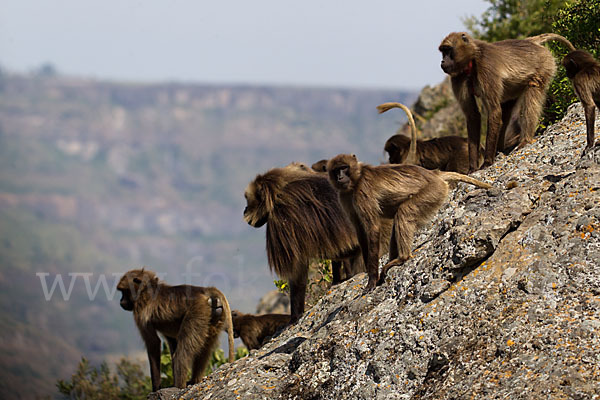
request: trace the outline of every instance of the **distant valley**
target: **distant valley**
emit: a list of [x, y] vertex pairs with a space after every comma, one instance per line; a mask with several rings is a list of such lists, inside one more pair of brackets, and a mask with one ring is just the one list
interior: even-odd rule
[[[59, 76], [35, 76], [1, 73], [0, 78], [0, 301], [0, 386], [7, 394], [26, 387], [38, 394], [53, 394], [55, 379], [69, 377], [82, 355], [96, 362], [144, 350], [129, 314], [119, 308], [117, 298], [108, 298], [102, 286], [96, 286], [104, 273], [110, 286], [121, 272], [144, 265], [163, 274], [168, 283], [182, 283], [191, 276], [191, 284], [219, 286], [228, 296], [233, 307], [250, 312], [260, 297], [274, 287], [264, 251], [264, 229], [250, 228], [242, 219], [244, 188], [256, 174], [293, 161], [313, 162], [343, 152], [356, 153], [361, 160], [373, 163], [383, 162], [383, 145], [405, 119], [404, 114], [378, 116], [375, 106], [388, 100], [412, 104], [417, 94], [396, 90], [368, 90], [201, 85], [197, 84], [140, 84], [114, 83]], [[46, 301], [42, 280], [50, 291], [58, 273], [63, 278], [66, 291], [74, 278], [71, 295], [66, 302], [57, 283], [50, 300]], [[99, 289], [91, 301], [89, 290]]]

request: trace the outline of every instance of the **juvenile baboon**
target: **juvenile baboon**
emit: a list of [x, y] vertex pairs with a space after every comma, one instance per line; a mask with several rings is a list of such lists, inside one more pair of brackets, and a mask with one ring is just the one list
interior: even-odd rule
[[[364, 264], [361, 257], [352, 258], [343, 260], [333, 260], [331, 264], [332, 266], [332, 284], [335, 285], [340, 283], [350, 278], [360, 272], [364, 272], [365, 270]], [[312, 170], [326, 175], [328, 159], [322, 159], [312, 164]], [[388, 252], [387, 240], [382, 240], [380, 247], [380, 256]], [[382, 237], [389, 237], [391, 230], [391, 225], [389, 223], [384, 227]]]
[[600, 108], [600, 62], [594, 59], [592, 55], [583, 50], [576, 50], [571, 52], [564, 58], [562, 63], [566, 70], [566, 74], [573, 84], [576, 93], [583, 106], [586, 120], [587, 136], [587, 144], [584, 152], [593, 147], [595, 139], [595, 107]]
[[323, 159], [313, 163], [311, 167], [314, 171], [323, 173], [327, 172], [326, 168], [328, 160], [327, 159]]
[[244, 211], [244, 218], [247, 223], [257, 228], [267, 224], [266, 237], [266, 246], [269, 266], [279, 276], [288, 280], [290, 286], [291, 314], [290, 323], [295, 323], [303, 314], [309, 262], [314, 259], [330, 259], [336, 261], [359, 257], [360, 251], [355, 232], [339, 203], [337, 194], [324, 174], [313, 173], [302, 173], [286, 167], [273, 169], [256, 177], [245, 190], [247, 205]]
[[290, 321], [290, 315], [286, 314], [269, 314], [259, 315], [245, 314], [233, 309], [232, 314], [234, 337], [240, 337], [244, 344], [249, 350], [258, 349], [262, 346], [266, 338], [273, 336], [276, 332], [288, 325]]
[[[149, 361], [153, 391], [160, 389], [160, 364], [161, 342], [158, 333], [162, 334], [167, 340], [172, 356], [174, 386], [185, 388], [188, 368], [192, 364], [192, 375], [190, 383], [197, 383], [203, 375], [221, 331], [226, 327], [229, 343], [229, 362], [234, 362], [233, 335], [233, 328], [230, 308], [226, 298], [219, 290], [213, 287], [202, 287], [187, 285], [170, 286], [160, 281], [154, 272], [142, 269], [128, 271], [120, 280], [116, 288], [122, 293], [120, 304], [123, 309], [133, 312], [134, 320], [146, 346]], [[221, 307], [223, 311], [220, 316], [216, 309]]]
[[400, 103], [390, 102], [377, 106], [379, 113], [383, 113], [393, 108], [402, 108], [407, 114], [411, 131], [411, 138], [398, 134], [391, 137], [387, 140], [384, 148], [389, 156], [389, 162], [395, 164], [409, 164], [418, 165], [428, 169], [439, 169], [445, 171], [453, 171], [463, 173], [468, 173], [469, 169], [468, 147], [467, 140], [459, 136], [446, 136], [424, 140], [417, 140], [417, 131], [412, 114], [409, 108]]
[[556, 71], [556, 65], [551, 53], [542, 44], [550, 40], [558, 40], [567, 46], [570, 50], [574, 50], [572, 44], [562, 36], [550, 33], [540, 35], [520, 40], [512, 39], [491, 43], [474, 39], [465, 32], [450, 33], [441, 43], [439, 49], [442, 54], [441, 69], [450, 76], [454, 94], [466, 117], [467, 122], [469, 153], [469, 171], [478, 170], [478, 154], [479, 150], [481, 117], [474, 97], [480, 97], [483, 106], [487, 112], [487, 134], [483, 167], [487, 167], [494, 162], [497, 149], [503, 151], [518, 145], [522, 147], [532, 141], [546, 96], [547, 89]]
[[[332, 283], [336, 284], [350, 278], [358, 273], [366, 271], [362, 257], [359, 257], [347, 259], [342, 261], [332, 261], [332, 266], [333, 278]], [[392, 221], [383, 221], [381, 226], [379, 255], [380, 257], [389, 252], [389, 240], [392, 229]], [[322, 159], [312, 165], [312, 169], [317, 172], [325, 174], [327, 177], [327, 167], [328, 159]]]
[[[338, 191], [341, 204], [355, 226], [369, 278], [366, 290], [370, 290], [384, 281], [388, 269], [392, 266], [401, 264], [409, 258], [414, 234], [417, 228], [429, 220], [445, 201], [448, 191], [448, 182], [457, 181], [469, 183], [484, 188], [491, 188], [489, 184], [477, 180], [468, 176], [453, 172], [432, 171], [418, 166], [393, 164], [373, 166], [358, 162], [354, 155], [341, 154], [330, 160], [327, 166], [329, 177], [332, 184]], [[384, 267], [380, 278], [378, 271], [378, 253], [372, 250], [378, 248], [382, 223], [386, 220], [394, 220], [389, 247], [389, 261]]]

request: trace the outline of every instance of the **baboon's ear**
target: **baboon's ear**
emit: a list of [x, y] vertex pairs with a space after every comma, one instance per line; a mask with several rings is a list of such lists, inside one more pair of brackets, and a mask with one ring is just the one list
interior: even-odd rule
[[467, 35], [463, 33], [461, 39], [462, 37], [462, 40], [466, 43], [468, 43], [468, 39]]

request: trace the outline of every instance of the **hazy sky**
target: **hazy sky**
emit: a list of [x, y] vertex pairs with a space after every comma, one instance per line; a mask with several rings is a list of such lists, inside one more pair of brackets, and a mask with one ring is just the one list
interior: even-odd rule
[[332, 1], [324, 0], [287, 1], [283, 0], [241, 0], [218, 1], [184, 0], [0, 0], [0, 65], [12, 71], [28, 71], [46, 62], [54, 64], [60, 72], [116, 80], [159, 81], [167, 80], [218, 83], [237, 83], [418, 89], [427, 84], [435, 84], [443, 79], [437, 47], [447, 33], [465, 29], [461, 18], [471, 15], [479, 16], [490, 4], [481, 0], [427, 1], [359, 0]]

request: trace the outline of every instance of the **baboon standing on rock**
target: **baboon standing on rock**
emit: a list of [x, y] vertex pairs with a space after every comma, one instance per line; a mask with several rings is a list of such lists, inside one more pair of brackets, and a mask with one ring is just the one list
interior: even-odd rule
[[290, 323], [294, 323], [303, 315], [309, 263], [312, 259], [330, 259], [334, 261], [356, 258], [361, 254], [353, 227], [341, 207], [337, 194], [325, 175], [313, 172], [303, 172], [295, 167], [276, 168], [256, 177], [248, 186], [245, 192], [247, 205], [244, 211], [244, 218], [247, 223], [257, 228], [267, 224], [266, 237], [266, 246], [269, 266], [279, 276], [288, 280], [290, 287], [291, 314]]
[[450, 76], [454, 94], [466, 117], [467, 123], [469, 150], [469, 170], [473, 171], [478, 169], [478, 154], [479, 150], [481, 117], [474, 97], [480, 97], [488, 116], [484, 163], [482, 167], [490, 166], [494, 162], [497, 149], [506, 150], [518, 144], [520, 148], [532, 141], [545, 100], [547, 89], [556, 71], [555, 62], [551, 52], [541, 44], [551, 40], [559, 40], [571, 50], [575, 49], [568, 40], [557, 34], [548, 33], [520, 40], [514, 39], [490, 43], [475, 39], [463, 32], [449, 34], [441, 43], [439, 49], [442, 54], [441, 69]]
[[583, 106], [586, 120], [587, 138], [587, 144], [584, 152], [593, 147], [595, 140], [595, 110], [597, 106], [600, 110], [600, 62], [594, 59], [592, 55], [583, 50], [575, 50], [570, 53], [564, 58], [562, 63], [566, 70], [566, 74], [573, 84], [576, 93]]
[[[174, 381], [175, 386], [185, 388], [189, 364], [192, 366], [191, 384], [199, 382], [207, 366], [220, 333], [224, 327], [227, 329], [229, 342], [229, 362], [234, 362], [233, 329], [230, 307], [224, 295], [214, 287], [200, 287], [188, 285], [171, 286], [161, 282], [153, 272], [142, 269], [128, 271], [120, 280], [116, 288], [122, 293], [120, 304], [123, 309], [133, 312], [135, 322], [146, 346], [149, 360], [153, 392], [160, 389], [160, 364], [161, 342], [158, 333], [162, 334], [167, 340], [172, 357]], [[217, 301], [223, 308], [222, 316], [216, 316], [215, 309]]]
[[[355, 226], [369, 279], [365, 290], [369, 290], [383, 282], [388, 269], [409, 259], [414, 234], [417, 228], [429, 220], [445, 201], [448, 191], [448, 181], [459, 181], [469, 183], [486, 189], [492, 186], [468, 176], [453, 172], [431, 171], [418, 166], [408, 165], [385, 165], [375, 166], [359, 163], [354, 155], [341, 154], [331, 159], [326, 167], [332, 184], [339, 192], [340, 201]], [[378, 252], [382, 222], [386, 220], [393, 220], [393, 224], [389, 249], [389, 262], [384, 266], [380, 278], [379, 273], [379, 257]]]
[[389, 138], [386, 142], [384, 148], [389, 156], [389, 162], [395, 164], [408, 164], [419, 165], [428, 169], [437, 169], [445, 171], [453, 171], [463, 173], [468, 173], [469, 169], [468, 147], [467, 140], [459, 136], [446, 136], [424, 140], [417, 140], [417, 129], [410, 109], [401, 103], [389, 102], [377, 106], [379, 113], [383, 113], [393, 108], [400, 108], [404, 110], [408, 117], [411, 130], [411, 137], [410, 139], [403, 135], [397, 134]]

